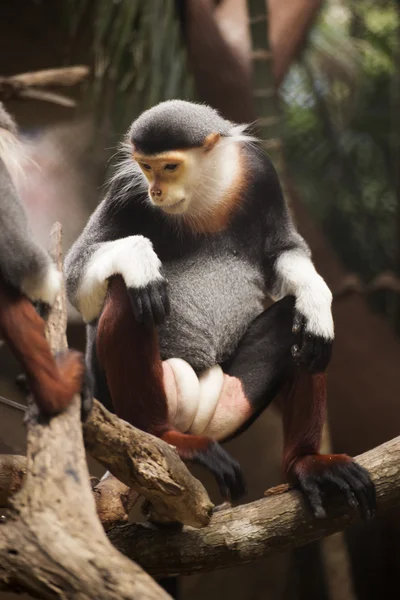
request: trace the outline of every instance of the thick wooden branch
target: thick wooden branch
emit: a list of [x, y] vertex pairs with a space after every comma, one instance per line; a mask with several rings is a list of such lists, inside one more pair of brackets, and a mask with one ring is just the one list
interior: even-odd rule
[[[161, 600], [169, 597], [141, 568], [117, 552], [108, 540], [98, 518], [87, 469], [80, 419], [79, 397], [67, 410], [48, 422], [40, 418], [32, 401], [27, 416], [28, 443], [27, 462], [27, 471], [22, 489], [13, 498], [7, 521], [0, 526], [0, 589], [24, 590], [36, 597], [47, 599], [58, 598], [80, 600], [116, 600], [122, 598], [129, 600]], [[50, 341], [54, 350], [60, 351], [66, 348], [65, 332], [66, 326], [66, 302], [64, 293], [59, 297], [50, 317]], [[56, 235], [59, 264], [61, 257], [61, 234], [59, 229]]]
[[201, 527], [208, 524], [213, 506], [202, 484], [191, 475], [174, 448], [157, 438], [139, 430], [107, 411], [100, 403], [95, 400], [92, 412], [84, 427], [84, 440], [88, 452], [122, 482], [144, 496], [150, 503], [148, 516], [153, 520], [164, 522], [176, 521], [195, 527]]
[[[197, 530], [186, 527], [181, 530], [172, 530], [167, 532], [143, 525], [127, 525], [115, 528], [110, 532], [109, 537], [115, 546], [122, 552], [139, 563], [146, 571], [158, 576], [212, 570], [243, 564], [276, 552], [303, 545], [341, 530], [360, 518], [358, 511], [349, 509], [340, 504], [333, 506], [328, 519], [316, 520], [304, 508], [299, 492], [287, 490], [287, 486], [280, 486], [281, 493], [271, 493], [267, 498], [245, 505], [215, 513], [207, 527]], [[400, 504], [400, 436], [358, 457], [358, 462], [368, 469], [376, 486], [379, 512]]]
[[[98, 401], [94, 400], [93, 411], [84, 426], [84, 437], [86, 448], [90, 454], [114, 475], [121, 483], [100, 482], [95, 489], [95, 498], [99, 516], [106, 530], [118, 521], [126, 518], [126, 511], [134, 496], [128, 493], [126, 486], [149, 501], [147, 515], [151, 520], [159, 522], [178, 522], [195, 527], [203, 527], [209, 523], [213, 506], [201, 482], [193, 477], [178, 455], [175, 449], [161, 440], [139, 430], [109, 412]], [[22, 485], [21, 469], [26, 467], [23, 457], [0, 457], [0, 506], [6, 506], [11, 495]], [[60, 329], [57, 324], [49, 324], [53, 331], [51, 338], [55, 341]], [[59, 339], [52, 347], [53, 351], [65, 339]]]
[[[128, 521], [129, 514], [133, 506], [139, 498], [139, 494], [118, 480], [112, 474], [100, 481], [94, 478], [90, 478], [98, 516], [102, 524], [106, 531], [117, 525]], [[0, 455], [0, 509], [9, 508], [11, 505], [11, 499], [22, 487], [27, 470], [27, 460], [25, 456], [17, 455]]]

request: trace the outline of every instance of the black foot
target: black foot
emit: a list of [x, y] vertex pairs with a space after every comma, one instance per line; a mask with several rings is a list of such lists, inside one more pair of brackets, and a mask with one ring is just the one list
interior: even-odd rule
[[302, 491], [311, 510], [316, 518], [326, 518], [326, 513], [324, 505], [328, 499], [340, 495], [344, 495], [350, 508], [359, 507], [362, 517], [367, 521], [376, 515], [376, 496], [375, 487], [367, 471], [352, 459], [346, 462], [336, 462], [334, 454], [331, 461], [327, 455], [325, 463], [321, 469], [321, 464], [314, 470], [305, 465], [301, 468], [296, 467], [296, 487]]
[[230, 499], [236, 501], [246, 493], [246, 487], [239, 463], [228, 454], [218, 443], [213, 441], [206, 450], [199, 451], [193, 458], [193, 462], [201, 465], [206, 468], [212, 473], [216, 480], [222, 496], [226, 499]]
[[332, 353], [333, 340], [328, 340], [322, 337], [309, 334], [305, 330], [306, 321], [304, 316], [296, 312], [293, 325], [293, 333], [297, 334], [297, 343], [292, 346], [292, 355], [295, 362], [298, 366], [303, 366], [311, 373], [315, 373], [322, 372], [326, 370], [330, 361]]
[[142, 323], [149, 327], [162, 324], [170, 311], [169, 299], [167, 289], [167, 281], [164, 279], [160, 279], [141, 288], [128, 288], [128, 293], [136, 320]]

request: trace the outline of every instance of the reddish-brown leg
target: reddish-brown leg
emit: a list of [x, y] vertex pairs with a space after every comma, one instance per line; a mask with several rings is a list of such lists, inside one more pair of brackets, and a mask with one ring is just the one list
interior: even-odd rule
[[147, 326], [137, 321], [133, 312], [125, 284], [121, 276], [114, 276], [110, 280], [104, 307], [97, 327], [96, 350], [98, 362], [105, 375], [108, 389], [116, 415], [142, 430], [153, 434], [175, 446], [182, 459], [198, 463], [210, 470], [215, 477], [222, 493], [226, 497], [237, 498], [244, 493], [244, 484], [238, 463], [215, 441], [204, 436], [196, 436], [178, 432], [172, 429], [168, 420], [168, 405], [164, 388], [162, 363], [160, 355], [156, 328]]
[[303, 492], [315, 516], [320, 519], [326, 516], [323, 504], [325, 497], [340, 491], [345, 496], [350, 507], [359, 505], [364, 517], [369, 518], [375, 513], [376, 507], [375, 489], [367, 471], [359, 465], [350, 457], [344, 454], [320, 455], [319, 451], [326, 412], [327, 386], [327, 373], [311, 374], [299, 369], [295, 373], [293, 384], [285, 391], [283, 412], [284, 438], [283, 469], [287, 480]]

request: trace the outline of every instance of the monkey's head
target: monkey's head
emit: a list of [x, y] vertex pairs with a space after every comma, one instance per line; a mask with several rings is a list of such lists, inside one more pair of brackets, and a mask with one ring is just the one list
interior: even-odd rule
[[210, 212], [212, 203], [217, 201], [221, 191], [233, 182], [238, 171], [233, 163], [237, 154], [237, 148], [233, 149], [233, 142], [246, 138], [242, 135], [243, 127], [237, 126], [224, 119], [213, 109], [207, 106], [178, 100], [164, 102], [142, 113], [130, 128], [129, 137], [133, 151], [133, 157], [139, 166], [148, 183], [148, 193], [150, 202], [169, 214], [197, 216]]

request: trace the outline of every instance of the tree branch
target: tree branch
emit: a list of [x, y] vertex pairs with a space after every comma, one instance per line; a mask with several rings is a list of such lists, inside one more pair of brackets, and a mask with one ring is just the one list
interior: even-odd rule
[[[125, 496], [130, 497], [126, 488], [134, 490], [149, 501], [147, 517], [156, 522], [178, 522], [195, 527], [203, 527], [209, 523], [213, 506], [201, 482], [193, 477], [178, 455], [174, 448], [161, 440], [137, 429], [109, 412], [95, 399], [90, 417], [84, 425], [84, 438], [86, 448], [91, 455], [115, 476], [121, 483], [113, 482], [99, 483], [94, 490], [98, 513], [104, 526], [108, 528], [121, 517], [125, 520], [126, 513], [123, 509], [127, 507]], [[22, 486], [22, 479], [19, 474], [24, 465], [24, 457], [0, 457], [0, 506], [7, 506], [10, 494], [17, 492], [17, 481]], [[58, 322], [49, 326], [53, 328], [52, 340], [62, 330]], [[59, 339], [52, 347], [53, 352], [64, 340]], [[106, 497], [115, 507], [107, 507]], [[6, 470], [3, 475], [2, 462]]]
[[137, 491], [151, 503], [148, 516], [153, 520], [161, 522], [180, 522], [197, 528], [208, 524], [213, 506], [201, 482], [194, 478], [179, 457], [175, 449], [161, 440], [134, 427], [107, 411], [96, 399], [89, 420], [84, 425], [84, 433], [85, 445], [89, 453], [123, 483]]
[[[58, 598], [80, 600], [116, 600], [122, 598], [129, 600], [160, 600], [169, 597], [141, 568], [118, 553], [109, 542], [97, 516], [86, 463], [80, 420], [79, 397], [64, 413], [46, 422], [38, 414], [35, 406], [31, 401], [27, 415], [28, 442], [27, 471], [22, 489], [12, 500], [12, 507], [8, 514], [7, 522], [0, 527], [0, 589], [24, 590], [36, 597], [47, 599]], [[64, 291], [50, 314], [49, 336], [52, 348], [57, 351], [65, 350], [66, 300]], [[61, 233], [59, 225], [55, 235], [58, 265], [61, 261]]]
[[[110, 541], [122, 552], [139, 563], [147, 571], [156, 576], [162, 576], [212, 570], [240, 565], [271, 554], [306, 544], [341, 530], [360, 518], [358, 510], [350, 510], [341, 503], [331, 507], [329, 519], [315, 520], [303, 506], [298, 492], [288, 490], [286, 485], [267, 492], [267, 498], [248, 504], [215, 513], [207, 527], [197, 530], [185, 527], [181, 530], [172, 530], [166, 535], [164, 530], [158, 530], [147, 525], [127, 525], [115, 528], [109, 534]], [[400, 436], [358, 457], [358, 462], [369, 470], [377, 491], [378, 510], [382, 511], [400, 504]]]
[[[127, 522], [131, 509], [139, 497], [138, 493], [128, 487], [110, 474], [100, 481], [95, 478], [91, 478], [92, 489], [96, 505], [97, 513], [102, 524], [106, 531], [118, 524]], [[27, 470], [27, 460], [25, 456], [17, 455], [0, 455], [0, 509], [10, 508], [11, 504], [11, 499], [22, 487]]]
[[60, 94], [36, 88], [50, 87], [48, 86], [63, 87], [73, 86], [84, 80], [89, 75], [89, 67], [82, 65], [50, 69], [19, 74], [7, 77], [0, 75], [0, 98], [5, 99], [9, 99], [15, 97], [42, 100], [68, 107], [72, 107], [76, 106], [76, 102], [70, 98]]

